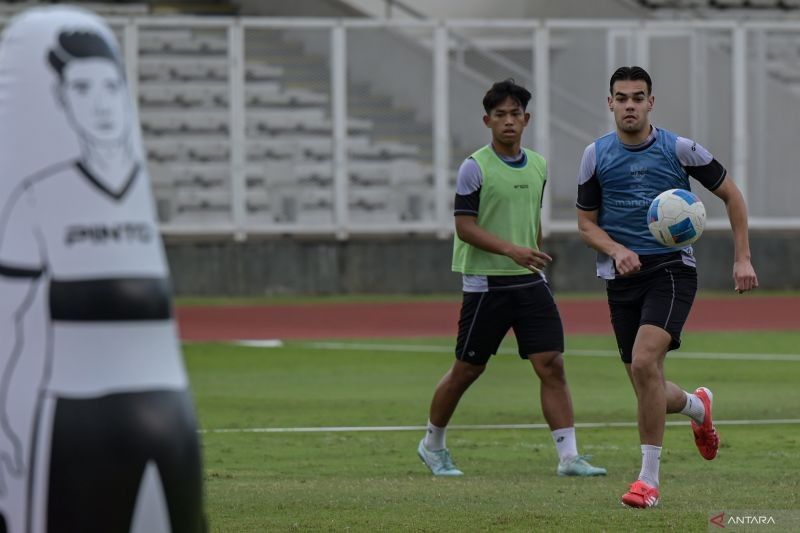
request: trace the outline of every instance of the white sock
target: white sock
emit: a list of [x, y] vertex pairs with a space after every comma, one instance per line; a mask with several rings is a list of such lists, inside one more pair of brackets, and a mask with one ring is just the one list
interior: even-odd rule
[[574, 426], [568, 428], [563, 428], [552, 431], [552, 435], [560, 461], [563, 462], [578, 456]]
[[702, 401], [694, 394], [683, 391], [686, 397], [686, 403], [683, 409], [682, 409], [680, 413], [690, 417], [698, 424], [702, 424], [705, 416], [705, 409]]
[[642, 455], [642, 467], [638, 479], [646, 483], [651, 486], [655, 487], [659, 487], [659, 474], [660, 458], [662, 447], [643, 444], [641, 445]]
[[434, 425], [428, 420], [426, 436], [423, 443], [426, 449], [430, 451], [438, 451], [446, 448], [445, 442], [446, 434], [446, 427], [439, 427]]

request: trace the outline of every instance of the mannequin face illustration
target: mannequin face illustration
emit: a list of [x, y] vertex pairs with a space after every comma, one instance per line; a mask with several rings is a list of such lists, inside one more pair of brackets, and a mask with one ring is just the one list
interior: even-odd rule
[[109, 59], [97, 57], [71, 60], [65, 67], [60, 87], [61, 99], [72, 122], [82, 136], [91, 142], [104, 143], [121, 141], [127, 133], [129, 125], [129, 104], [126, 83], [117, 65]]

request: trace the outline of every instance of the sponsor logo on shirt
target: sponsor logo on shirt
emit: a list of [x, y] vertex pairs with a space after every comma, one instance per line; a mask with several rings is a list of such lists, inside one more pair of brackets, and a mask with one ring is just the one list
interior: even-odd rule
[[634, 164], [630, 166], [630, 172], [632, 177], [639, 179], [644, 178], [647, 174], [648, 168], [642, 165]]
[[66, 228], [65, 241], [67, 246], [83, 243], [101, 244], [116, 243], [149, 243], [154, 239], [155, 231], [149, 224], [137, 222], [123, 222], [115, 224], [71, 225]]
[[615, 200], [608, 203], [616, 207], [648, 207], [651, 203], [646, 199], [638, 199], [634, 200]]

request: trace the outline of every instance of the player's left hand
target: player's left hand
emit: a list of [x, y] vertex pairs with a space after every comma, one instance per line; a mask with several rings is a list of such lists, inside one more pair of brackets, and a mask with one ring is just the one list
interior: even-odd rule
[[755, 289], [758, 285], [757, 277], [753, 267], [749, 260], [744, 259], [742, 260], [735, 261], [733, 268], [733, 276], [735, 284], [735, 290], [740, 294]]

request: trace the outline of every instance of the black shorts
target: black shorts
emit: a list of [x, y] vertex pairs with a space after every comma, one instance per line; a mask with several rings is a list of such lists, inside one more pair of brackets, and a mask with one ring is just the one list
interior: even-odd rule
[[118, 393], [91, 399], [58, 399], [55, 410], [50, 465], [47, 521], [49, 532], [71, 532], [94, 533], [117, 531], [129, 531], [143, 474], [149, 462], [157, 467], [173, 533], [200, 533], [207, 530], [203, 513], [202, 471], [198, 436], [191, 399], [187, 391], [144, 391], [132, 393]]
[[551, 292], [546, 282], [542, 281], [528, 287], [482, 292], [464, 292], [455, 355], [458, 360], [478, 365], [485, 365], [491, 356], [495, 354], [509, 329], [513, 329], [518, 345], [520, 357], [524, 359], [533, 354], [553, 351], [564, 352], [564, 337], [561, 319]]
[[674, 264], [664, 266], [643, 274], [609, 280], [607, 284], [607, 293], [612, 323], [622, 361], [631, 364], [633, 346], [640, 326], [645, 324], [659, 326], [673, 337], [668, 350], [678, 349], [681, 343], [680, 335], [691, 309], [697, 289], [697, 274], [695, 268], [681, 264]]

